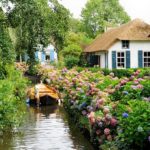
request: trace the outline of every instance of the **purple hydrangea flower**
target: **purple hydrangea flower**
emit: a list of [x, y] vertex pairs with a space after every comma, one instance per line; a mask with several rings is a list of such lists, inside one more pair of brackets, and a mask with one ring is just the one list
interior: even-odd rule
[[83, 114], [84, 116], [88, 114], [87, 113], [86, 110], [83, 110], [82, 112], [82, 116]]
[[88, 112], [89, 112], [93, 111], [93, 107], [91, 106], [87, 106], [87, 108]]
[[103, 122], [100, 122], [99, 121], [98, 126], [102, 128], [103, 126]]
[[125, 112], [121, 115], [125, 118], [128, 118], [129, 114], [128, 116], [128, 113]]
[[148, 136], [148, 140], [150, 143], [150, 136]]

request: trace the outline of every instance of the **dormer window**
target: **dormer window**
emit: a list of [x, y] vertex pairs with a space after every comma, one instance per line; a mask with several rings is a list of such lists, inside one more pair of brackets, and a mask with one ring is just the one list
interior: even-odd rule
[[122, 48], [125, 49], [129, 49], [129, 41], [127, 40], [123, 40], [122, 43]]

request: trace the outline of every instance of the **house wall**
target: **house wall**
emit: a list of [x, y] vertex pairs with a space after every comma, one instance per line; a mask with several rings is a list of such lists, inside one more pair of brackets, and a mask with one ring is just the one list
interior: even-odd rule
[[99, 55], [100, 57], [100, 68], [105, 68], [106, 64], [105, 56], [106, 58], [105, 53], [106, 52], [96, 52], [95, 55]]
[[38, 52], [38, 59], [41, 63], [42, 59], [42, 52]]
[[112, 69], [112, 51], [117, 51], [115, 52], [124, 51], [130, 50], [130, 68], [138, 68], [138, 52], [139, 50], [146, 51], [150, 51], [150, 41], [130, 41], [129, 49], [122, 49], [122, 43], [121, 41], [117, 41], [113, 46], [112, 45], [108, 51], [108, 68], [111, 69]]

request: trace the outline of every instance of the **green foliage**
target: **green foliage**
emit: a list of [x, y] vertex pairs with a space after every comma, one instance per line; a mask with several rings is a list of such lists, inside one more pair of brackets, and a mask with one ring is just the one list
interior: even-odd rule
[[132, 69], [114, 69], [111, 71], [115, 74], [114, 75], [120, 78], [123, 77], [129, 77], [133, 74], [134, 70]]
[[[50, 9], [48, 9], [48, 5], [45, 0], [41, 2], [41, 0], [36, 1], [32, 0], [24, 0], [22, 1], [16, 1], [15, 4], [15, 8], [9, 13], [8, 14], [8, 18], [11, 26], [15, 28], [16, 28], [17, 43], [16, 44], [16, 52], [17, 50], [18, 54], [22, 54], [23, 53], [22, 50], [25, 51], [27, 50], [28, 55], [30, 60], [32, 61], [29, 61], [34, 63], [35, 59], [34, 52], [35, 52], [35, 48], [37, 44], [41, 44], [46, 45], [48, 42], [49, 37], [47, 27], [48, 23], [46, 18]], [[44, 11], [45, 9], [45, 13]]]
[[12, 39], [14, 35], [15, 37], [14, 44], [18, 57], [27, 53], [29, 57], [29, 62], [31, 66], [30, 68], [31, 68], [35, 61], [35, 55], [34, 53], [36, 49], [37, 44], [42, 44], [43, 46], [47, 46], [51, 41], [57, 50], [59, 50], [63, 48], [64, 42], [65, 37], [69, 28], [69, 19], [70, 15], [68, 10], [56, 0], [48, 0], [50, 1], [44, 0], [7, 0], [9, 1], [4, 0], [2, 1], [5, 3], [5, 7], [7, 3], [11, 1], [14, 5], [14, 8], [8, 11], [7, 14], [9, 24], [11, 28], [16, 28], [12, 30], [13, 34]]
[[[120, 78], [114, 77], [113, 72], [109, 75], [105, 76], [100, 68], [86, 68], [76, 67], [69, 70], [65, 68], [61, 70], [54, 69], [47, 71], [43, 72], [44, 77], [51, 80], [50, 85], [58, 89], [61, 93], [61, 95], [64, 101], [64, 105], [66, 109], [70, 113], [72, 118], [79, 127], [83, 130], [87, 130], [89, 131], [92, 143], [95, 143], [103, 149], [112, 149], [117, 150], [121, 149], [126, 150], [138, 150], [136, 149], [144, 150], [148, 149], [149, 145], [150, 144], [148, 140], [150, 137], [150, 117], [149, 88], [149, 77], [143, 76], [144, 72], [145, 72], [143, 68], [141, 72], [138, 68], [129, 78], [125, 77]], [[126, 74], [120, 70], [118, 75], [122, 76], [124, 74], [128, 76], [132, 71], [131, 70]], [[142, 75], [142, 79], [138, 77]], [[106, 71], [109, 73], [109, 70]]]
[[115, 85], [117, 85], [119, 81], [117, 80], [113, 80], [109, 77], [105, 77], [105, 79], [103, 79], [103, 82], [97, 85], [97, 89], [98, 88], [103, 91], [105, 89], [111, 85], [111, 87], [115, 87]]
[[138, 77], [149, 76], [150, 76], [150, 68], [140, 68], [140, 72], [138, 76]]
[[86, 59], [85, 59], [83, 54], [82, 56], [82, 51], [84, 47], [90, 43], [91, 43], [92, 39], [88, 38], [85, 34], [85, 33], [78, 32], [78, 33], [73, 32], [69, 32], [65, 39], [65, 46], [61, 52], [60, 54], [64, 56], [63, 57], [69, 56], [67, 57], [73, 56], [79, 59], [80, 61], [79, 65], [81, 66], [85, 66], [83, 65], [87, 64]]
[[119, 3], [119, 1], [117, 0], [89, 0], [86, 5], [84, 9], [82, 10], [83, 24], [85, 32], [89, 35], [89, 37], [95, 38], [98, 34], [104, 32], [105, 28], [105, 27], [109, 26], [113, 26], [118, 24], [122, 24], [128, 22], [130, 19], [126, 12], [124, 10]]
[[49, 3], [50, 1], [52, 7], [51, 8], [51, 14], [50, 12], [48, 20], [50, 25], [48, 29], [49, 29], [50, 33], [51, 42], [55, 45], [55, 48], [59, 51], [63, 48], [66, 35], [67, 35], [69, 29], [70, 13], [65, 7], [58, 2], [58, 0], [49, 0]]
[[7, 70], [6, 72], [5, 67], [1, 61], [0, 62], [0, 80], [5, 78], [7, 74]]
[[[119, 126], [118, 131], [119, 129], [118, 136], [118, 140], [121, 142], [117, 142], [119, 149], [143, 149], [148, 139], [149, 132], [150, 126], [150, 103], [142, 101], [128, 101], [128, 106], [121, 104], [120, 103], [117, 109], [117, 117], [119, 120]], [[126, 118], [125, 118], [121, 115], [125, 112], [127, 112], [129, 116]], [[123, 147], [124, 146], [126, 147]]]
[[80, 116], [79, 120], [80, 128], [85, 128], [89, 130], [90, 130], [90, 127], [88, 118], [84, 116]]
[[15, 57], [13, 48], [11, 40], [9, 34], [7, 26], [7, 22], [6, 17], [4, 14], [2, 9], [0, 7], [0, 63], [3, 65], [1, 66], [12, 63]]
[[72, 56], [68, 56], [70, 57], [66, 57], [64, 60], [65, 64], [68, 68], [71, 68], [78, 65], [79, 61], [79, 58]]
[[145, 97], [149, 97], [150, 95], [150, 80], [145, 80], [140, 83], [143, 85], [143, 89], [141, 93], [141, 96]]
[[30, 75], [37, 75], [38, 71], [38, 64], [32, 64], [29, 66], [28, 73]]
[[23, 117], [25, 113], [25, 101], [22, 100], [25, 98], [25, 90], [27, 82], [22, 76], [22, 74], [14, 69], [12, 66], [7, 66], [6, 69], [8, 73], [7, 78], [3, 80], [0, 80], [0, 130], [13, 129], [11, 128], [18, 127], [23, 120]]
[[[127, 83], [123, 86], [122, 86], [118, 89], [116, 89], [114, 93], [110, 95], [112, 101], [116, 101], [121, 100], [123, 103], [127, 103], [128, 101], [128, 100], [132, 99], [143, 100], [144, 97], [147, 98], [150, 96], [150, 81], [145, 79], [139, 82], [140, 81], [137, 80], [142, 78], [137, 78], [139, 79], [136, 79], [132, 81], [128, 81], [128, 83]], [[142, 88], [137, 88], [136, 86], [137, 84], [134, 84], [138, 81], [138, 86], [139, 84], [141, 87]]]
[[88, 37], [85, 33], [81, 32], [76, 33], [74, 32], [69, 32], [66, 37], [65, 40], [65, 46], [72, 44], [76, 44], [82, 48], [82, 47], [87, 45], [91, 43], [92, 41], [92, 39]]
[[77, 19], [71, 17], [70, 19], [69, 28], [70, 26], [70, 31], [76, 33], [82, 32], [82, 24], [81, 20]]
[[83, 52], [80, 56], [80, 60], [78, 65], [81, 67], [88, 67], [88, 62], [84, 53]]
[[51, 62], [51, 65], [59, 69], [63, 69], [65, 66], [65, 65], [64, 61], [59, 60], [58, 62]]
[[82, 51], [80, 47], [81, 46], [79, 46], [75, 44], [70, 44], [72, 45], [69, 45], [63, 49], [65, 50], [62, 51], [62, 53], [64, 57], [68, 57], [73, 56], [79, 58], [79, 56], [80, 56]]

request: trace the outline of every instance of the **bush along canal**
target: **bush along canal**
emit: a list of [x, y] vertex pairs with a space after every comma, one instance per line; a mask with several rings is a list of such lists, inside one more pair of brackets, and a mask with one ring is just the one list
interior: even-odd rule
[[[104, 150], [110, 149], [121, 150], [119, 149], [128, 150], [147, 150], [150, 146], [150, 84], [150, 69], [133, 70], [129, 70], [130, 76], [115, 77], [113, 73], [106, 75], [101, 71], [90, 71], [87, 69], [82, 69], [79, 73], [75, 68], [70, 70], [65, 69], [61, 70], [54, 69], [44, 70], [40, 69], [40, 73], [50, 86], [55, 87], [60, 93], [63, 100], [65, 110], [66, 110], [71, 117], [73, 122], [77, 125], [80, 129], [90, 140], [95, 146], [97, 148]], [[122, 74], [119, 69], [117, 73]]]

